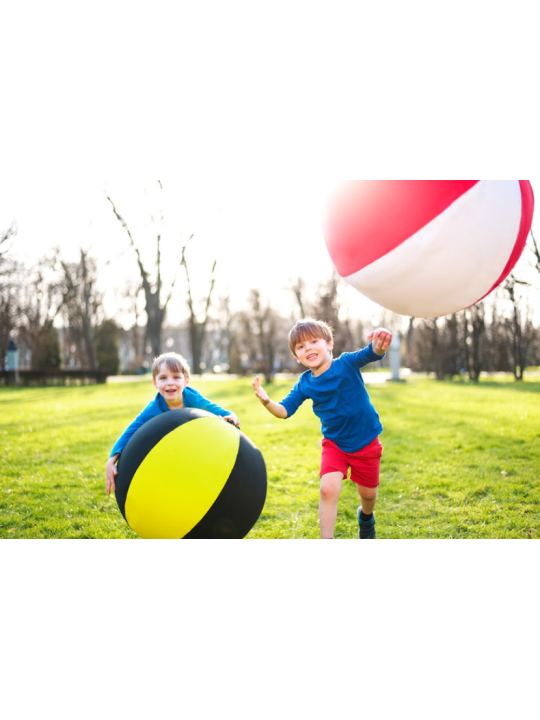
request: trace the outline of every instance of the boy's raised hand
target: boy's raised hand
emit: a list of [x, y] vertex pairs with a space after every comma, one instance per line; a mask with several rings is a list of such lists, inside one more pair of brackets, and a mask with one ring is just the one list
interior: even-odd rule
[[384, 355], [392, 343], [393, 335], [392, 333], [384, 328], [378, 328], [370, 333], [368, 336], [368, 341], [372, 342], [372, 347], [375, 353], [380, 356]]
[[264, 405], [268, 405], [270, 399], [265, 390], [261, 387], [260, 383], [260, 379], [257, 375], [253, 381], [252, 384], [255, 390], [255, 394]]

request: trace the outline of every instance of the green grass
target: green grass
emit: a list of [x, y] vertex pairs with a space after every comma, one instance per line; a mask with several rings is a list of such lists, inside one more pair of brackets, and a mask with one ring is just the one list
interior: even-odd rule
[[[540, 538], [540, 382], [484, 381], [476, 385], [465, 382], [439, 382], [429, 379], [369, 386], [369, 392], [385, 426], [381, 485], [377, 510], [378, 538]], [[104, 494], [104, 466], [114, 440], [154, 394], [150, 382], [65, 388], [0, 389], [0, 538], [136, 538], [119, 513], [114, 497]], [[239, 415], [243, 430], [263, 452], [268, 470], [268, 499], [260, 519], [250, 533], [249, 538], [318, 538], [320, 426], [307, 403], [292, 420], [280, 421], [269, 415], [254, 397], [249, 380], [194, 382], [201, 392]], [[336, 538], [356, 537], [357, 491], [351, 482], [345, 482], [340, 500]], [[278, 381], [269, 390], [274, 399], [280, 400], [292, 385], [291, 381]]]

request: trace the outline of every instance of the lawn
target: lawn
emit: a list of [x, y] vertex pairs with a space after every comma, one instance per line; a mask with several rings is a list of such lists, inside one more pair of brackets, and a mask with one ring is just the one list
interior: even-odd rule
[[[526, 381], [520, 384], [502, 379], [475, 384], [419, 379], [406, 382], [369, 385], [368, 389], [385, 427], [381, 486], [377, 511], [378, 538], [538, 538], [540, 534], [540, 382]], [[114, 440], [154, 394], [150, 383], [144, 382], [63, 388], [0, 389], [0, 538], [137, 538], [122, 518], [114, 498], [104, 494], [104, 466]], [[253, 395], [250, 380], [198, 381], [193, 385], [213, 400], [239, 414], [243, 431], [255, 442], [265, 457], [268, 474], [267, 505], [248, 538], [318, 538], [318, 469], [321, 437], [319, 424], [307, 403], [294, 418], [284, 422], [269, 416]], [[357, 493], [352, 483], [346, 482], [341, 496], [335, 537], [354, 538], [356, 534]], [[268, 390], [275, 399], [280, 400], [292, 385], [292, 381], [278, 381]]]

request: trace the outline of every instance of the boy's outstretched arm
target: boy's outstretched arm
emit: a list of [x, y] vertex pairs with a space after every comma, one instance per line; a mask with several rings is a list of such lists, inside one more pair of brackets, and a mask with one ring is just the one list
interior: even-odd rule
[[273, 402], [269, 397], [265, 390], [260, 386], [260, 378], [257, 376], [252, 383], [256, 395], [269, 412], [279, 419], [286, 419], [288, 415], [287, 411], [283, 405]]
[[368, 334], [368, 339], [372, 344], [373, 351], [380, 356], [384, 355], [392, 343], [393, 335], [392, 333], [384, 328], [379, 328]]

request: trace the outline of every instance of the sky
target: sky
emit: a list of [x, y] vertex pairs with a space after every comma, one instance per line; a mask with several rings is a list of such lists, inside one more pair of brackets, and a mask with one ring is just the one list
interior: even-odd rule
[[[107, 195], [127, 222], [148, 270], [153, 268], [157, 233], [162, 232], [163, 273], [169, 284], [177, 271], [182, 248], [188, 242], [187, 255], [194, 293], [203, 296], [206, 292], [213, 262], [217, 260], [215, 297], [229, 295], [234, 308], [243, 307], [250, 289], [258, 288], [266, 298], [285, 308], [294, 297], [286, 288], [299, 276], [312, 288], [331, 275], [332, 266], [322, 238], [321, 224], [324, 190], [314, 181], [276, 181], [261, 179], [186, 183], [177, 178], [164, 178], [160, 189], [156, 178], [145, 178], [140, 181], [123, 178], [110, 182], [89, 181], [63, 185], [41, 184], [2, 188], [3, 202], [0, 227], [8, 227], [13, 218], [17, 221], [18, 235], [11, 249], [30, 263], [55, 245], [59, 245], [65, 258], [77, 260], [80, 246], [88, 250], [99, 260], [101, 286], [111, 289], [139, 279], [135, 253], [130, 245], [128, 236], [115, 217]], [[185, 297], [186, 283], [183, 271], [178, 276], [177, 289]], [[109, 307], [114, 307], [114, 297], [109, 292]]]
[[[163, 204], [168, 251], [167, 270], [175, 268], [182, 244], [194, 232], [188, 255], [196, 287], [204, 289], [212, 261], [218, 259], [218, 291], [241, 303], [250, 287], [258, 287], [269, 297], [287, 303], [286, 287], [300, 275], [313, 288], [332, 271], [321, 233], [322, 198], [336, 178], [540, 178], [538, 127], [531, 97], [536, 40], [532, 24], [523, 21], [527, 5], [517, 1], [511, 15], [492, 5], [488, 33], [483, 5], [457, 2], [443, 18], [429, 3], [362, 5], [336, 1], [330, 6], [292, 2], [261, 5], [246, 2], [154, 3], [151, 10], [139, 3], [97, 2], [85, 9], [54, 0], [45, 7], [36, 3], [1, 8], [0, 21], [5, 29], [0, 53], [0, 66], [8, 69], [0, 80], [4, 109], [0, 117], [0, 227], [18, 221], [17, 251], [37, 258], [56, 244], [75, 256], [82, 245], [100, 258], [100, 281], [109, 289], [139, 276], [132, 253], [104, 195], [109, 192], [142, 248], [154, 247], [155, 227], [148, 218]], [[346, 291], [347, 301], [361, 312], [374, 307], [354, 291]], [[157, 202], [157, 179], [163, 181], [165, 202]]]

